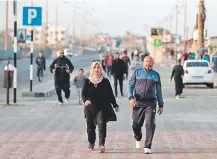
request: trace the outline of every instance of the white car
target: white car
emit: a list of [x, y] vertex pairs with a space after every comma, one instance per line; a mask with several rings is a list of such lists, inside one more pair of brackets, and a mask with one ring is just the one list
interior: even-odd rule
[[72, 57], [73, 55], [73, 53], [71, 49], [64, 49], [64, 54], [65, 56], [69, 56]]
[[187, 85], [205, 85], [210, 88], [213, 88], [214, 86], [214, 74], [212, 69], [208, 61], [202, 60], [186, 60], [183, 65], [184, 73], [183, 82], [184, 86]]

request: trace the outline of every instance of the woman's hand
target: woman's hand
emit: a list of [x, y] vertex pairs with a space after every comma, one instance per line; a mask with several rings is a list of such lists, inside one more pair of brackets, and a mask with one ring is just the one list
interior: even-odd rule
[[114, 108], [115, 112], [119, 112], [119, 107], [116, 107]]
[[91, 104], [91, 101], [87, 100], [87, 102], [86, 100], [84, 104], [86, 105], [84, 106], [89, 106], [87, 105]]

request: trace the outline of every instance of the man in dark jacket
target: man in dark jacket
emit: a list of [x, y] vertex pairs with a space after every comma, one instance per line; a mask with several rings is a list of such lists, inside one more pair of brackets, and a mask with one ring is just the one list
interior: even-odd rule
[[63, 104], [63, 100], [62, 98], [61, 91], [62, 89], [65, 93], [66, 103], [68, 103], [68, 100], [70, 96], [70, 74], [74, 69], [74, 67], [71, 62], [68, 58], [64, 56], [64, 51], [61, 49], [59, 52], [59, 57], [56, 58], [50, 66], [50, 69], [51, 73], [55, 73], [54, 79], [55, 83], [55, 87], [58, 98], [59, 103], [57, 104]]
[[130, 65], [131, 65], [130, 59], [127, 54], [127, 53], [126, 49], [124, 52], [124, 55], [121, 59], [125, 62], [126, 68], [126, 78], [128, 78], [129, 66]]
[[140, 148], [141, 146], [142, 132], [142, 127], [145, 119], [146, 129], [146, 139], [144, 149], [144, 153], [146, 154], [150, 154], [151, 150], [152, 142], [155, 130], [155, 119], [157, 103], [159, 105], [159, 109], [158, 112], [160, 116], [163, 112], [163, 107], [164, 103], [163, 101], [161, 85], [160, 76], [157, 72], [152, 69], [154, 62], [153, 58], [149, 56], [146, 56], [143, 63], [144, 67], [136, 69], [133, 73], [133, 74], [129, 82], [128, 93], [129, 100], [130, 102], [130, 106], [133, 107], [133, 126], [134, 136], [136, 140], [136, 148]]
[[176, 91], [175, 95], [177, 99], [178, 99], [181, 94], [182, 94], [183, 90], [183, 82], [182, 78], [184, 74], [184, 70], [182, 66], [180, 61], [178, 59], [177, 64], [178, 65], [175, 65], [172, 71], [171, 77], [171, 81], [172, 80], [174, 76], [175, 86], [175, 93]]
[[43, 70], [47, 69], [46, 68], [46, 62], [45, 58], [42, 53], [43, 52], [39, 52], [39, 56], [36, 58], [37, 72], [38, 81], [41, 82], [42, 82], [43, 78]]
[[123, 60], [121, 59], [120, 58], [120, 54], [118, 53], [116, 53], [115, 58], [114, 62], [113, 60], [112, 69], [112, 74], [114, 78], [114, 82], [115, 92], [116, 98], [118, 94], [117, 89], [117, 81], [119, 81], [120, 91], [122, 96], [124, 95], [123, 92], [123, 87], [124, 73], [125, 75], [127, 71], [125, 70], [127, 69], [125, 64]]

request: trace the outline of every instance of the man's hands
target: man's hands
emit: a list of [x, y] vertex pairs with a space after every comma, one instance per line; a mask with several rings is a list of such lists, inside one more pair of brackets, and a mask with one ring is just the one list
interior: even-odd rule
[[115, 112], [119, 112], [119, 107], [116, 107], [114, 108]]
[[[136, 100], [135, 99], [131, 99], [129, 102], [129, 104], [131, 107], [135, 107], [136, 105]], [[159, 108], [157, 113], [160, 115], [163, 113], [163, 107]]]
[[136, 100], [135, 99], [131, 99], [129, 102], [129, 103], [131, 107], [135, 107], [136, 103]]
[[52, 69], [52, 72], [55, 73], [56, 71], [56, 69]]
[[84, 104], [86, 105], [84, 106], [89, 106], [87, 105], [91, 104], [91, 101], [87, 100], [87, 102], [86, 100]]
[[69, 73], [70, 73], [70, 69], [66, 69], [66, 72]]
[[158, 114], [161, 115], [163, 112], [163, 108], [159, 108], [158, 110]]

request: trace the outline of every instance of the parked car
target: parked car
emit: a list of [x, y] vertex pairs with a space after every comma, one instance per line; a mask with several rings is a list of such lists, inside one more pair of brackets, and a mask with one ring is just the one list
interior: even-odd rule
[[214, 86], [214, 74], [212, 69], [209, 63], [210, 62], [208, 62], [204, 60], [186, 60], [183, 65], [184, 73], [183, 82], [184, 86], [187, 85], [205, 85], [210, 88], [213, 88]]
[[64, 49], [64, 55], [67, 56], [72, 57], [73, 55], [73, 53], [71, 49]]

